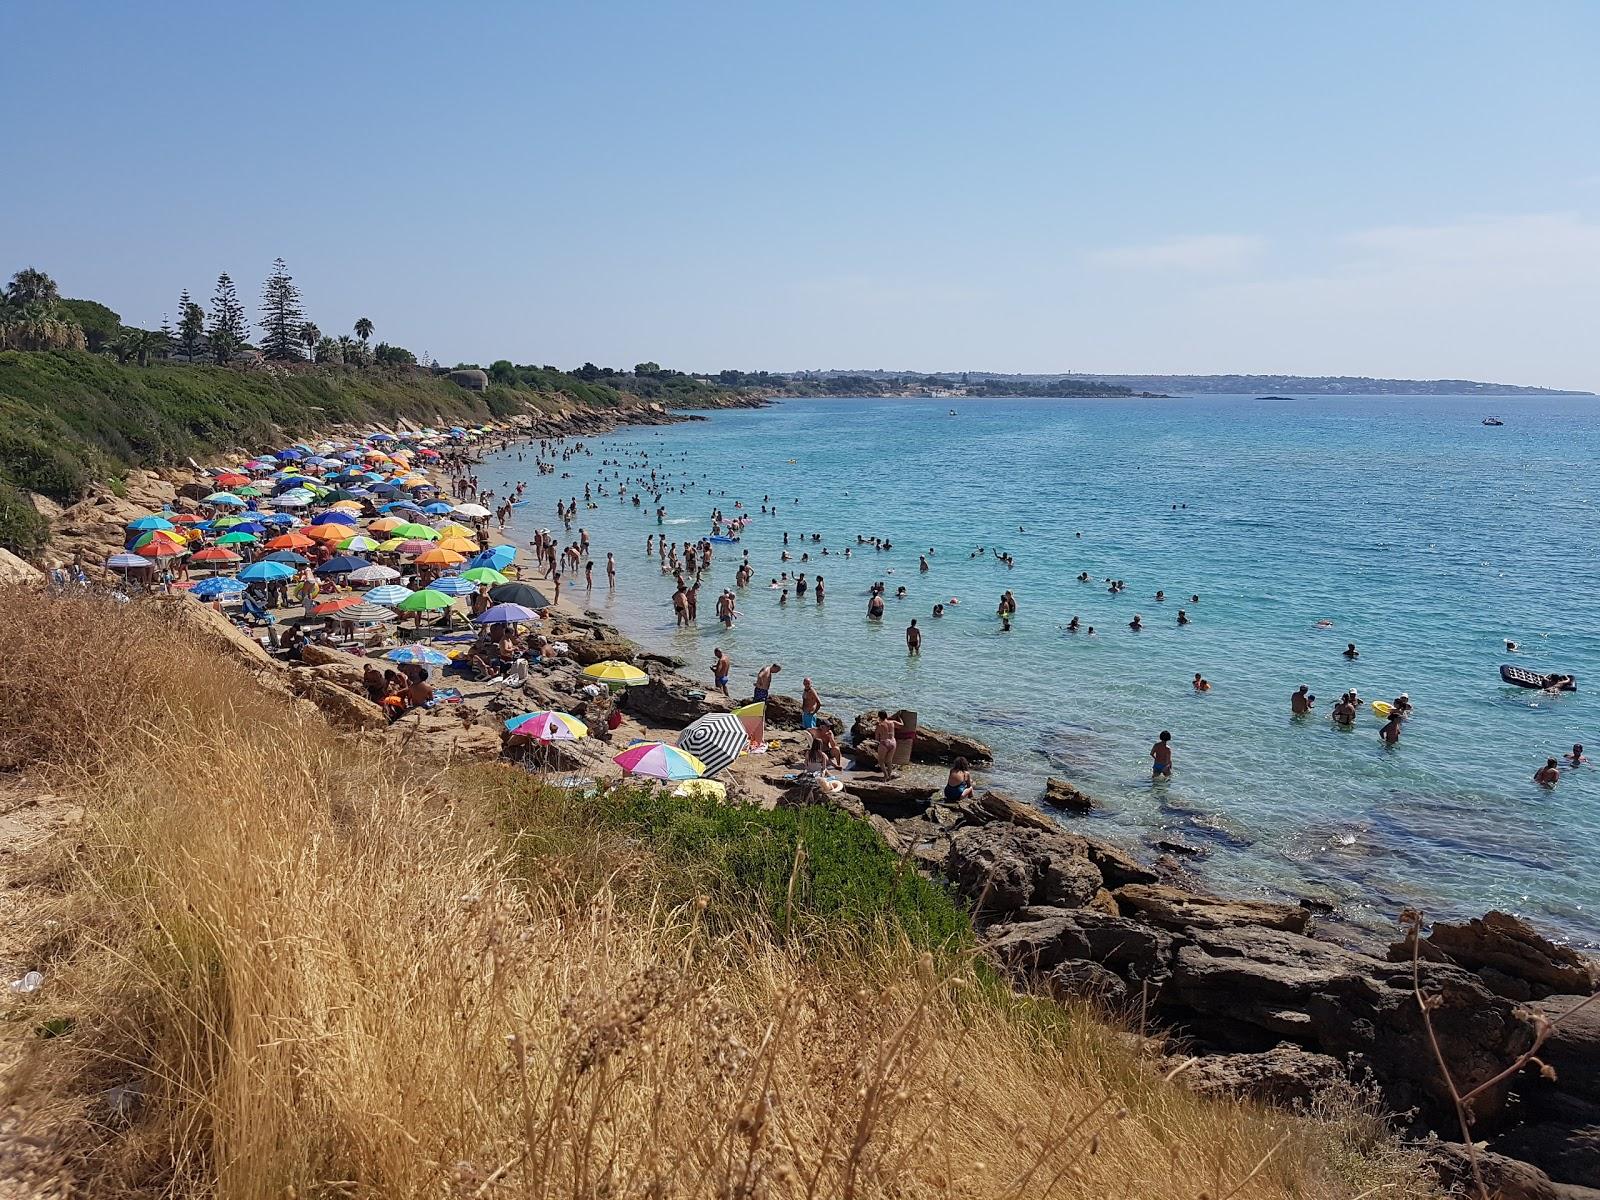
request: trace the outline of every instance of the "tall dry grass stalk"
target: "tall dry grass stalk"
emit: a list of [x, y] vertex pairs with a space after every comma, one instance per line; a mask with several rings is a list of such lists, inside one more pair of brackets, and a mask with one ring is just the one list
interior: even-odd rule
[[[68, 1129], [91, 1192], [250, 1197], [943, 1197], [1314, 1198], [1420, 1194], [1408, 1165], [1383, 1151], [1359, 1122], [1313, 1121], [1203, 1100], [1161, 1077], [1110, 1028], [983, 993], [968, 970], [887, 941], [819, 956], [779, 945], [758, 926], [711, 934], [694, 904], [670, 910], [629, 888], [591, 887], [594, 864], [551, 859], [517, 879], [474, 780], [395, 761], [388, 749], [339, 736], [149, 609], [0, 594], [0, 682], [33, 698], [4, 736], [8, 752], [75, 784], [93, 808], [71, 877], [76, 939], [34, 1004], [76, 1022], [70, 1035], [40, 1042], [10, 1083], [30, 1127]], [[85, 714], [84, 695], [107, 701], [88, 754], [69, 766], [62, 714]], [[126, 1119], [111, 1118], [95, 1089], [136, 1082], [143, 1095]], [[50, 653], [31, 642], [66, 622], [75, 634]], [[648, 847], [616, 858], [632, 873], [649, 870]]]

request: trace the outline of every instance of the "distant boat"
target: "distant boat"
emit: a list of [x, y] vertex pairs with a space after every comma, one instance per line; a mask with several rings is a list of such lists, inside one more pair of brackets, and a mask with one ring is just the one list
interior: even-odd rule
[[1502, 426], [1506, 423], [1498, 417], [1490, 416], [1483, 419], [1482, 424], [1485, 426]]

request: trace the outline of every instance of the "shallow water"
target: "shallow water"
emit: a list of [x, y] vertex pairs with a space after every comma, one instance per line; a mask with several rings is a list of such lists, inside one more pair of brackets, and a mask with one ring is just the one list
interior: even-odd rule
[[[521, 545], [573, 494], [594, 544], [598, 585], [586, 600], [645, 645], [683, 655], [700, 676], [718, 644], [734, 658], [736, 689], [766, 660], [782, 661], [781, 691], [812, 675], [833, 711], [903, 706], [992, 743], [998, 759], [987, 783], [1032, 797], [1047, 774], [1062, 774], [1106, 803], [1090, 824], [1133, 844], [1153, 830], [1171, 831], [1208, 852], [1196, 869], [1218, 888], [1322, 896], [1359, 920], [1382, 921], [1410, 903], [1437, 917], [1504, 907], [1587, 942], [1600, 937], [1600, 873], [1592, 862], [1600, 821], [1600, 765], [1568, 773], [1552, 792], [1530, 782], [1535, 768], [1580, 740], [1600, 751], [1594, 691], [1550, 697], [1503, 687], [1500, 662], [1569, 671], [1600, 688], [1600, 565], [1596, 556], [1600, 403], [1593, 398], [1319, 398], [1295, 402], [1209, 397], [1178, 400], [808, 400], [590, 440], [593, 451], [546, 476], [502, 453], [481, 470], [486, 487], [525, 478], [529, 499], [507, 532]], [[713, 505], [758, 512], [770, 495], [779, 515], [757, 518], [739, 546], [720, 546], [696, 631], [674, 631], [667, 578], [645, 556], [646, 535], [702, 536]], [[1367, 709], [1351, 732], [1332, 729], [1325, 712], [1350, 685], [1370, 700], [1408, 692], [1418, 708], [1397, 751], [1384, 750]], [[668, 524], [617, 500], [612, 457], [636, 478], [639, 453], [690, 491], [667, 494]], [[732, 632], [717, 626], [711, 608], [746, 550], [757, 572]], [[828, 600], [779, 603], [766, 581], [786, 570], [826, 576]], [[1172, 783], [1152, 784], [1147, 750], [1160, 728], [1173, 731], [1177, 769]], [[877, 578], [910, 591], [878, 624], [865, 619], [867, 587]], [[1292, 721], [1287, 698], [1303, 682], [1320, 698], [1315, 716]], [[1001, 633], [994, 606], [1007, 587], [1020, 602], [1014, 631]], [[921, 659], [907, 659], [902, 632], [913, 615], [926, 632]], [[583, 483], [604, 477], [608, 494], [582, 511]], [[604, 589], [605, 550], [617, 552], [619, 589]], [[1016, 568], [969, 553], [978, 546], [1013, 552]], [[887, 536], [892, 552], [855, 546], [856, 534]], [[811, 563], [779, 563], [784, 529], [793, 555], [810, 550]], [[1196, 670], [1215, 684], [1203, 697], [1189, 687]], [[1096, 636], [1063, 632], [1074, 613]], [[917, 554], [932, 546], [931, 572], [918, 573]], [[1122, 595], [1107, 594], [1105, 576], [1128, 582]], [[1362, 652], [1353, 664], [1340, 655], [1349, 640]], [[937, 620], [932, 604], [961, 598]], [[1176, 627], [1181, 600], [1194, 624]]]

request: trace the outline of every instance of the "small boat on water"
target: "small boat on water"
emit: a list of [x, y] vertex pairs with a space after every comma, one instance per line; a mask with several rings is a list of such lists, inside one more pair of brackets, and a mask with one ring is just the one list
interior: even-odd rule
[[1483, 418], [1482, 423], [1485, 426], [1494, 426], [1496, 427], [1505, 425], [1504, 421], [1497, 417], [1491, 416]]

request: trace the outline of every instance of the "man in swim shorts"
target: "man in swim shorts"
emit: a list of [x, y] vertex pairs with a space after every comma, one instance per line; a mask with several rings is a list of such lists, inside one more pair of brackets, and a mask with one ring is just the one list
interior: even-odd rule
[[753, 699], [758, 702], [765, 701], [769, 698], [773, 676], [781, 671], [781, 665], [777, 663], [772, 663], [758, 672], [753, 689]]
[[814, 688], [812, 680], [808, 677], [803, 679], [801, 707], [801, 729], [808, 730], [816, 728], [818, 723], [818, 714], [820, 710], [820, 698]]
[[714, 651], [713, 672], [714, 686], [726, 696], [728, 692], [728, 684], [732, 666], [731, 661], [721, 648], [717, 647]]

